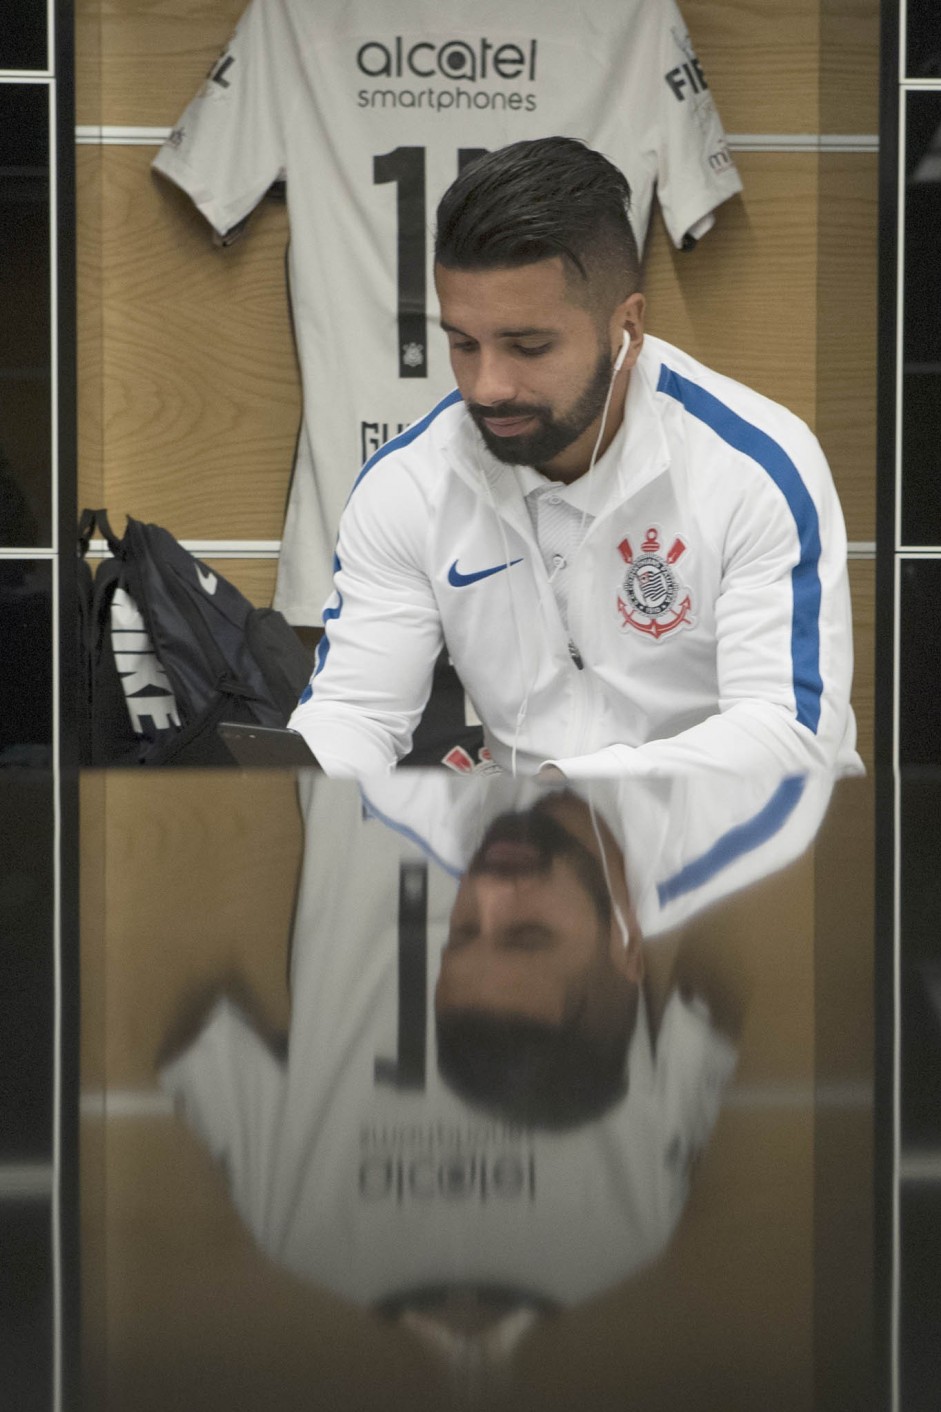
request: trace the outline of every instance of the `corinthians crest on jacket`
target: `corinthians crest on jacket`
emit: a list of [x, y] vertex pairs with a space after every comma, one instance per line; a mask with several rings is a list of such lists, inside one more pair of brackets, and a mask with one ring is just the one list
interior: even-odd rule
[[691, 591], [680, 580], [676, 567], [688, 548], [681, 536], [675, 536], [667, 549], [663, 548], [658, 526], [648, 528], [637, 552], [627, 536], [618, 545], [618, 550], [627, 567], [617, 597], [617, 605], [623, 630], [631, 629], [657, 640], [676, 629], [693, 624]]

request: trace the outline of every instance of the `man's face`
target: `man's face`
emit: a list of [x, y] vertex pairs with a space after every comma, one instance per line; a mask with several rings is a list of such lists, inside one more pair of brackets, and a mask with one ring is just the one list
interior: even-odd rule
[[491, 453], [502, 461], [554, 471], [587, 461], [610, 382], [621, 327], [617, 314], [606, 320], [574, 299], [561, 257], [515, 268], [471, 271], [435, 267], [443, 327], [448, 336], [452, 366], [462, 396]]
[[606, 974], [610, 941], [608, 899], [603, 872], [595, 856], [567, 830], [538, 808], [530, 813], [500, 816], [490, 827], [458, 889], [436, 991], [436, 1011], [476, 1010], [560, 1024], [590, 986]]

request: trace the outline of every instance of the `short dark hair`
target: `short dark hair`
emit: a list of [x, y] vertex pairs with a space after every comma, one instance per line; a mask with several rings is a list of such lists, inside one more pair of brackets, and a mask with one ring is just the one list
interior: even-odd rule
[[451, 1090], [466, 1101], [511, 1122], [530, 1127], [561, 1131], [598, 1119], [627, 1092], [627, 1050], [636, 1017], [636, 1004], [626, 1007], [617, 1026], [605, 1035], [590, 1034], [576, 1021], [557, 1026], [525, 1017], [470, 1010], [444, 1011], [436, 1017], [437, 1056], [439, 1075]]
[[629, 221], [631, 190], [625, 175], [603, 155], [574, 139], [558, 136], [514, 143], [470, 162], [445, 193], [437, 209], [435, 259], [446, 268], [471, 270], [514, 267], [560, 256], [586, 283], [597, 270], [613, 280], [622, 271], [631, 281], [631, 289], [618, 292], [617, 299], [637, 288], [641, 279], [637, 243]]

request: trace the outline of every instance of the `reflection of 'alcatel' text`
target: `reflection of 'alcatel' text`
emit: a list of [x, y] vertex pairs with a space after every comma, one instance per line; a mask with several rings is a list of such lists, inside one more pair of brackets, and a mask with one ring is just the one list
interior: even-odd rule
[[424, 40], [409, 44], [400, 36], [387, 43], [369, 40], [357, 50], [357, 66], [361, 72], [371, 78], [436, 77], [473, 82], [486, 79], [512, 80], [523, 77], [531, 83], [536, 80], [537, 40], [531, 39], [520, 44], [509, 42], [496, 43], [484, 37], [474, 42], [450, 40], [438, 45]]
[[532, 1152], [505, 1152], [499, 1153], [474, 1153], [460, 1152], [438, 1155], [419, 1155], [411, 1157], [393, 1154], [372, 1155], [361, 1159], [359, 1171], [359, 1188], [362, 1199], [371, 1202], [391, 1201], [399, 1205], [415, 1202], [445, 1200], [453, 1203], [473, 1201], [483, 1204], [489, 1201], [535, 1201], [536, 1189], [535, 1157]]

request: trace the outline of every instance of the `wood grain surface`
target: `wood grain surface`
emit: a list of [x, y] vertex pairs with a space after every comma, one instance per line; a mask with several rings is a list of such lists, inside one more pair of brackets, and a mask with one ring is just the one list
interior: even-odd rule
[[819, 59], [820, 96], [819, 113], [819, 131], [829, 134], [865, 133], [876, 134], [879, 130], [879, 36], [880, 8], [878, 0], [820, 0]]
[[853, 610], [854, 674], [852, 701], [858, 728], [858, 749], [868, 769], [874, 768], [875, 619], [875, 560], [855, 560], [848, 565]]
[[102, 0], [74, 0], [73, 42], [74, 46], [76, 123], [95, 126], [102, 122]]
[[106, 505], [102, 424], [104, 332], [102, 237], [103, 225], [103, 148], [79, 146], [76, 150], [76, 247], [77, 271], [78, 507]]
[[285, 773], [222, 770], [207, 774], [182, 771], [114, 771], [106, 782], [105, 964], [107, 973], [105, 1067], [109, 1087], [130, 1088], [153, 1086], [155, 1059], [173, 1031], [225, 984], [251, 995], [260, 1023], [275, 1031], [287, 1028], [287, 953], [301, 850], [301, 827], [294, 778]]
[[652, 231], [645, 278], [648, 303], [648, 331], [673, 342], [718, 371], [742, 381], [813, 423], [816, 405], [816, 156], [812, 154], [746, 153], [739, 163], [745, 192], [719, 208], [716, 225], [693, 251], [677, 251], [667, 239], [658, 215]]
[[179, 538], [279, 538], [300, 413], [299, 385], [286, 296], [283, 258], [288, 234], [284, 207], [263, 202], [244, 241], [224, 251], [213, 247], [208, 226], [180, 191], [151, 173], [152, 148], [118, 148], [104, 151], [104, 232], [101, 249], [103, 272], [105, 490], [112, 507], [171, 527]]
[[107, 1401], [85, 1405], [131, 1412], [262, 1412], [328, 1412], [390, 1412], [399, 1408], [436, 1412], [452, 1404], [442, 1374], [420, 1344], [364, 1310], [292, 1275], [261, 1252], [231, 1203], [223, 1173], [195, 1137], [176, 1118], [164, 1117], [109, 1121], [106, 1129], [108, 1189], [103, 1242], [82, 1252], [106, 1298]]
[[817, 281], [817, 405], [815, 429], [828, 457], [842, 502], [849, 540], [875, 540], [877, 273], [878, 164], [876, 154], [822, 153], [819, 166]]

